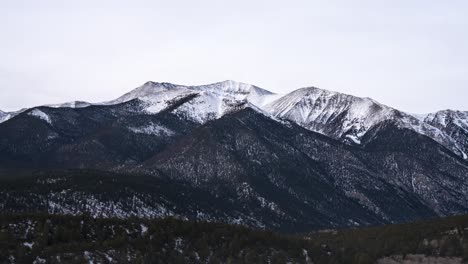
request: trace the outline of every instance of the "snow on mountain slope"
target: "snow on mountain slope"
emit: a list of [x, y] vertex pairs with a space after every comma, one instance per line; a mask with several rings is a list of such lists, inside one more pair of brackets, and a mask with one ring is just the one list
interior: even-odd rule
[[465, 130], [468, 130], [468, 112], [449, 110], [444, 110], [433, 113], [431, 113], [425, 116], [424, 121], [429, 124], [431, 124], [434, 126], [444, 128], [452, 124], [456, 125]]
[[277, 95], [252, 85], [230, 81], [226, 81], [208, 85], [188, 87], [191, 90], [197, 92], [198, 96], [177, 108], [174, 112], [179, 115], [187, 117], [198, 123], [203, 123], [209, 120], [220, 118], [225, 114], [237, 109], [244, 107], [249, 104], [259, 107], [263, 106], [267, 102]]
[[107, 105], [120, 103], [135, 99], [143, 101], [146, 105], [145, 110], [149, 113], [157, 113], [168, 107], [177, 100], [193, 96], [193, 99], [189, 100], [172, 111], [176, 114], [188, 118], [198, 123], [203, 123], [209, 120], [216, 119], [233, 110], [247, 103], [260, 107], [273, 99], [276, 95], [268, 91], [252, 85], [231, 81], [225, 81], [206, 85], [196, 86], [188, 86], [165, 83], [148, 82], [124, 95], [114, 100], [102, 104], [109, 104]]
[[[114, 100], [92, 105], [115, 105], [135, 99], [140, 100], [144, 111], [149, 114], [156, 114], [167, 108], [177, 115], [201, 124], [220, 117], [237, 109], [250, 107], [267, 115], [278, 121], [285, 122], [294, 122], [308, 129], [351, 144], [361, 144], [362, 137], [373, 127], [384, 121], [392, 121], [401, 127], [411, 129], [423, 135], [430, 137], [462, 157], [468, 158], [468, 112], [447, 110], [425, 115], [408, 114], [377, 102], [369, 98], [363, 98], [313, 87], [299, 89], [285, 95], [279, 95], [253, 85], [232, 81], [225, 81], [206, 85], [188, 86], [168, 83], [148, 82]], [[50, 107], [66, 107], [79, 108], [91, 105], [90, 103], [76, 101], [57, 105], [50, 105]], [[17, 112], [0, 113], [0, 124], [25, 110], [21, 110]]]
[[462, 156], [466, 159], [468, 158], [468, 112], [449, 110], [440, 111], [426, 115], [423, 119], [424, 123], [425, 123], [442, 131], [451, 138], [455, 142], [458, 149], [462, 152]]
[[467, 159], [468, 141], [466, 141], [468, 130], [462, 130], [461, 134], [465, 133], [465, 138], [464, 143], [462, 139], [462, 141], [453, 134], [450, 127], [435, 126], [435, 125], [408, 114], [404, 113], [401, 113], [400, 119], [396, 120], [399, 124], [402, 127], [414, 130], [420, 134], [427, 136], [431, 138], [439, 143], [449, 149], [457, 155], [461, 156], [462, 158]]
[[149, 113], [156, 113], [160, 111], [169, 106], [171, 101], [177, 98], [186, 96], [192, 94], [193, 92], [189, 90], [184, 86], [167, 83], [146, 82], [146, 83], [139, 87], [133, 90], [114, 100], [107, 102], [101, 103], [104, 105], [112, 105], [121, 103], [129, 101], [135, 99], [140, 99], [148, 105], [145, 110]]
[[207, 85], [197, 86], [193, 86], [189, 89], [197, 90], [217, 97], [221, 97], [227, 100], [230, 100], [238, 102], [248, 102], [258, 107], [262, 107], [269, 102], [279, 97], [280, 96], [264, 89], [248, 84], [237, 82], [230, 80], [225, 81]]
[[265, 106], [264, 110], [276, 117], [292, 121], [308, 129], [337, 138], [348, 138], [356, 143], [360, 143], [360, 139], [370, 127], [395, 115], [395, 110], [391, 108], [378, 103], [368, 98], [361, 98], [311, 87], [296, 90]]
[[131, 127], [128, 129], [134, 132], [134, 133], [138, 133], [152, 135], [162, 136], [162, 135], [166, 136], [170, 136], [174, 134], [174, 132], [168, 128], [163, 126], [159, 124], [155, 124], [151, 122], [145, 126], [141, 127]]
[[[440, 113], [429, 115], [425, 117], [411, 115], [379, 103], [369, 98], [362, 98], [336, 92], [311, 87], [296, 90], [264, 106], [264, 110], [277, 118], [294, 122], [308, 129], [349, 143], [360, 144], [363, 136], [374, 126], [384, 121], [391, 120], [401, 127], [414, 130], [433, 139], [451, 150], [458, 155], [467, 158], [466, 152], [468, 147], [467, 138], [468, 133], [466, 113], [458, 112], [457, 118], [450, 118], [456, 114], [449, 115]], [[452, 131], [447, 130], [447, 120], [453, 120], [462, 130], [458, 132], [466, 136], [457, 139], [452, 136]]]
[[52, 121], [50, 117], [45, 113], [39, 109], [33, 109], [32, 111], [27, 114], [30, 115], [45, 121], [50, 124], [52, 124]]
[[[44, 105], [44, 106], [56, 108], [60, 108], [64, 107], [69, 108], [81, 108], [86, 107], [92, 105], [91, 103], [80, 101], [71, 101], [73, 102], [68, 102], [60, 104], [54, 104]], [[0, 111], [0, 123], [4, 122], [27, 110], [28, 110], [28, 108], [24, 108], [14, 112], [4, 112]]]
[[14, 112], [4, 112], [0, 113], [0, 123], [4, 122], [8, 120], [25, 111], [29, 109], [26, 108], [24, 108]]
[[0, 123], [1, 123], [9, 119], [10, 116], [9, 113], [4, 112], [0, 110]]

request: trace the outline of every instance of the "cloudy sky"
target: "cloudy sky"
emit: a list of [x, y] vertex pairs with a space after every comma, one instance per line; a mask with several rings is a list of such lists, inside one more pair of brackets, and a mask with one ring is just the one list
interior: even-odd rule
[[402, 0], [345, 0], [265, 1], [243, 0], [152, 1], [86, 0], [75, 1], [51, 0], [0, 0], [0, 109], [9, 111], [37, 105], [75, 100], [96, 102], [112, 99], [149, 80], [182, 84], [203, 84], [230, 79], [253, 84], [278, 93], [285, 93], [301, 87], [311, 86], [373, 98], [381, 102], [409, 112], [422, 113], [448, 108], [468, 111], [468, 1]]

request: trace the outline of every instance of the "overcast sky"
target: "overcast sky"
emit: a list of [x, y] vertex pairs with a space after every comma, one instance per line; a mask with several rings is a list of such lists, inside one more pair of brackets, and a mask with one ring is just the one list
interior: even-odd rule
[[206, 0], [188, 1], [88, 0], [70, 1], [30, 0], [0, 0], [0, 109], [9, 111], [44, 104], [78, 100], [97, 102], [115, 98], [149, 80], [182, 84], [204, 84], [230, 79], [253, 84], [278, 93], [285, 93], [301, 87], [311, 86], [373, 98], [383, 103], [409, 112], [424, 113], [448, 108], [468, 111], [468, 1], [402, 0], [337, 1], [329, 0], [318, 1], [310, 0], [302, 1]]

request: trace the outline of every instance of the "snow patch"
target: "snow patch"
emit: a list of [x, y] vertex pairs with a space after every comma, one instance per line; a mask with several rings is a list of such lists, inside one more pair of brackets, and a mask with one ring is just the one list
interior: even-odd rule
[[461, 151], [463, 159], [468, 159], [468, 157], [466, 153], [462, 151], [462, 153]]
[[129, 127], [129, 130], [135, 133], [160, 136], [171, 136], [175, 134], [174, 131], [170, 130], [170, 129], [158, 124], [155, 124], [151, 122], [146, 126], [138, 127]]
[[46, 259], [42, 258], [38, 256], [37, 256], [33, 263], [34, 264], [44, 264], [46, 263]]
[[30, 115], [38, 118], [45, 121], [50, 124], [52, 124], [51, 118], [48, 115], [42, 111], [38, 109], [34, 109], [28, 114]]
[[90, 264], [94, 264], [93, 258], [93, 254], [91, 252], [87, 251], [85, 251], [84, 254], [85, 259], [89, 261], [87, 262]]
[[356, 144], [361, 144], [360, 138], [359, 140], [356, 136], [352, 135], [346, 135], [346, 139], [347, 138], [351, 140]]
[[140, 224], [141, 231], [141, 235], [143, 236], [147, 233], [148, 229], [148, 227], [143, 224]]
[[34, 244], [34, 242], [24, 242], [23, 244], [24, 246], [30, 248], [28, 249], [32, 249], [32, 248]]

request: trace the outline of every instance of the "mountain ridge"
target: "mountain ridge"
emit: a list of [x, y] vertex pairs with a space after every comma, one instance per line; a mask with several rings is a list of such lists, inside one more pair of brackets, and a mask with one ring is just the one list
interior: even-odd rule
[[[452, 110], [443, 110], [427, 114], [410, 114], [385, 105], [367, 97], [361, 97], [322, 89], [315, 87], [307, 87], [298, 89], [286, 94], [276, 94], [257, 86], [230, 80], [203, 85], [188, 86], [169, 83], [149, 81], [114, 100], [95, 104], [78, 101], [48, 106], [58, 108], [63, 107], [80, 108], [96, 105], [115, 105], [135, 99], [142, 100], [146, 106], [141, 110], [149, 114], [156, 114], [169, 107], [172, 102], [180, 101], [184, 98], [191, 98], [175, 110], [176, 114], [201, 124], [220, 117], [240, 107], [253, 107], [276, 120], [293, 122], [313, 131], [321, 133], [349, 144], [361, 145], [361, 140], [365, 133], [375, 126], [382, 122], [391, 120], [400, 126], [408, 128], [433, 139], [464, 159], [468, 159], [468, 112]], [[0, 114], [0, 123], [12, 118], [25, 110]]]

